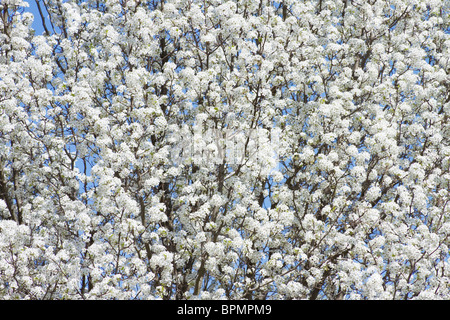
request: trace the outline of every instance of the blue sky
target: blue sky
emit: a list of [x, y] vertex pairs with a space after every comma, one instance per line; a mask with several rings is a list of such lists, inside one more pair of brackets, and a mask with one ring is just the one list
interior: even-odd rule
[[[32, 27], [35, 31], [35, 35], [39, 35], [43, 34], [44, 31], [38, 9], [37, 5], [35, 0], [28, 0], [25, 2], [29, 3], [29, 7], [24, 9], [27, 12], [31, 12], [34, 16], [34, 20], [32, 26]], [[41, 3], [41, 8], [44, 12], [45, 10], [45, 9]], [[45, 12], [45, 16], [47, 16], [46, 12]]]

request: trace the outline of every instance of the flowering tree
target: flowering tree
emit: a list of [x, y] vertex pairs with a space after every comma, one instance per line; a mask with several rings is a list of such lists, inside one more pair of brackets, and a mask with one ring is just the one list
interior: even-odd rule
[[[29, 4], [22, 0], [1, 0], [0, 13], [0, 297], [6, 299], [398, 299], [450, 298], [449, 231], [450, 227], [450, 4], [443, 0], [279, 0], [166, 0], [36, 0], [39, 15], [24, 11]], [[41, 21], [44, 33], [38, 36], [31, 28], [32, 20]]]

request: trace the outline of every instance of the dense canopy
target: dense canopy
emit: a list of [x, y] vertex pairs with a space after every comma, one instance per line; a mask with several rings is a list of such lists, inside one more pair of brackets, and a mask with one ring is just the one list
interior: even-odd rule
[[[36, 0], [34, 16], [24, 0], [0, 0], [0, 299], [450, 299], [450, 2], [445, 0], [165, 0]], [[32, 22], [41, 24], [42, 34], [32, 29]]]

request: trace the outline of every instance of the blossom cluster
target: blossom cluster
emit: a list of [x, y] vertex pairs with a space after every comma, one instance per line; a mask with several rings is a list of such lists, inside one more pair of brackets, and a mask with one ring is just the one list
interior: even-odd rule
[[[316, 0], [249, 1], [189, 0], [144, 1], [136, 0], [36, 0], [40, 10], [33, 17], [25, 0], [2, 0], [0, 10], [0, 299], [450, 299], [449, 230], [450, 226], [450, 8], [447, 1], [433, 0], [348, 1]], [[32, 29], [33, 20], [42, 23], [42, 35]]]

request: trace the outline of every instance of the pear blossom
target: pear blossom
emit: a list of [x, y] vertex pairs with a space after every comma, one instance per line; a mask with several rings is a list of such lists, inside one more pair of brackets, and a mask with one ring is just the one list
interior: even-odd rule
[[[0, 2], [0, 204], [0, 298], [5, 299], [449, 299], [450, 172], [450, 106], [449, 101], [450, 11], [445, 1], [272, 1], [152, 1], [37, 1], [43, 11], [30, 12], [28, 1], [8, 0]], [[42, 34], [32, 28], [40, 22]]]

